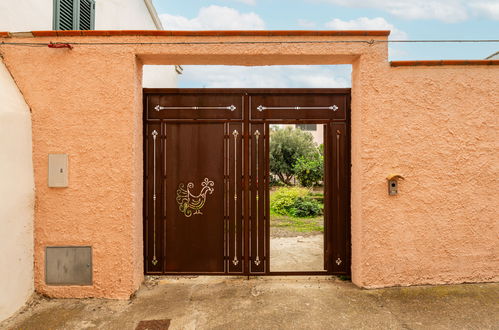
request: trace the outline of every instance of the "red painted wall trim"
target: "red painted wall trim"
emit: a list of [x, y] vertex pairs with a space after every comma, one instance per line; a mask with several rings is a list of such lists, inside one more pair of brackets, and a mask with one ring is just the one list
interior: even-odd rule
[[455, 65], [499, 65], [499, 60], [426, 60], [424, 61], [391, 61], [390, 64], [393, 67], [420, 66], [432, 66]]
[[[262, 30], [258, 31], [254, 30], [212, 31], [170, 31], [148, 30], [77, 30], [75, 31], [33, 31], [31, 32], [34, 37], [72, 36], [367, 36], [371, 37], [378, 36], [388, 36], [391, 31], [381, 30], [373, 30], [369, 31], [359, 30], [348, 30], [344, 31], [332, 30], [315, 31], [305, 30]], [[11, 35], [7, 32], [0, 32], [0, 37], [7, 37]]]

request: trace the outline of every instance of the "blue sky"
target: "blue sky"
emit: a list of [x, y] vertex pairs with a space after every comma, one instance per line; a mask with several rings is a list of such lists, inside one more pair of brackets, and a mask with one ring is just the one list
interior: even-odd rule
[[[165, 29], [183, 30], [257, 29], [280, 30], [307, 29], [325, 30], [358, 29], [392, 29], [392, 40], [440, 39], [499, 39], [499, 0], [317, 0], [184, 0], [180, 1], [164, 0], [153, 0]], [[254, 82], [262, 75], [262, 68], [246, 68], [198, 67], [188, 66], [180, 82], [180, 87], [224, 87], [220, 84], [232, 82], [231, 87], [269, 87], [349, 87], [349, 67], [312, 67], [309, 75], [317, 78], [312, 84], [289, 80], [304, 72], [308, 68], [271, 68], [268, 82], [262, 85]], [[463, 59], [482, 59], [499, 50], [499, 43], [421, 44], [404, 44], [390, 44], [390, 60]], [[205, 80], [206, 74], [217, 75], [218, 70], [223, 71], [226, 78], [219, 81], [215, 79]], [[248, 77], [248, 81], [232, 81], [228, 78], [232, 75]], [[274, 74], [280, 83], [271, 79]]]

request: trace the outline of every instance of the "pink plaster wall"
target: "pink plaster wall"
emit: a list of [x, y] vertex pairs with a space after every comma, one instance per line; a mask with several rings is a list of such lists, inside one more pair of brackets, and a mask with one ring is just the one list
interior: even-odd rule
[[[134, 292], [142, 280], [142, 103], [140, 79], [141, 64], [224, 64], [247, 65], [353, 63], [352, 124], [352, 271], [354, 283], [364, 287], [399, 285], [497, 281], [499, 270], [497, 196], [497, 140], [495, 127], [499, 77], [499, 66], [461, 66], [392, 68], [387, 61], [387, 44], [338, 43], [334, 44], [294, 44], [184, 45], [138, 45], [75, 46], [73, 50], [25, 47], [2, 45], [0, 51], [33, 112], [33, 149], [37, 194], [35, 217], [35, 285], [39, 292], [58, 297], [81, 297], [85, 296], [125, 298]], [[94, 285], [86, 287], [67, 286], [57, 287], [44, 285], [44, 248], [48, 245], [73, 245], [93, 245], [94, 251]], [[387, 37], [331, 37], [323, 36], [181, 37], [116, 36], [112, 37], [68, 37], [34, 38], [35, 42], [64, 41], [131, 42], [184, 41], [383, 40]], [[47, 153], [69, 153], [69, 188], [55, 189], [47, 187]], [[400, 196], [387, 196], [385, 176], [396, 172], [407, 178], [400, 184]], [[9, 42], [27, 39], [9, 38]]]
[[[371, 98], [369, 109], [362, 109], [360, 118], [355, 116], [353, 135], [358, 144], [353, 162], [360, 175], [356, 184], [360, 198], [353, 206], [354, 221], [361, 226], [356, 248], [360, 254], [356, 264], [360, 271], [356, 276], [356, 284], [367, 287], [425, 284], [495, 281], [499, 279], [499, 240], [498, 188], [497, 110], [499, 106], [499, 66], [438, 66], [422, 67], [386, 68], [382, 76], [364, 80], [369, 86], [370, 92], [358, 98]], [[404, 176], [398, 196], [388, 196], [385, 178], [389, 173], [398, 173]]]
[[[51, 296], [66, 297], [97, 297], [128, 298], [140, 284], [142, 279], [142, 259], [141, 236], [142, 229], [141, 204], [142, 192], [141, 123], [141, 91], [136, 87], [140, 85], [139, 65], [133, 52], [110, 49], [91, 57], [86, 49], [48, 51], [44, 48], [19, 47], [7, 49], [0, 49], [8, 60], [8, 66], [32, 110], [33, 132], [33, 155], [36, 191], [35, 220], [35, 286], [37, 291]], [[94, 286], [47, 286], [44, 281], [44, 247], [53, 245], [89, 245], [93, 247]], [[47, 159], [49, 153], [69, 153], [69, 188], [47, 188]]]

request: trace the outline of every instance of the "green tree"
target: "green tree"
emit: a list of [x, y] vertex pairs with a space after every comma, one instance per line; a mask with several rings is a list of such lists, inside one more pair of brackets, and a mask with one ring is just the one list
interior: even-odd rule
[[283, 129], [276, 129], [271, 131], [270, 146], [270, 173], [278, 177], [280, 181], [287, 185], [291, 185], [291, 180], [295, 173], [295, 164], [297, 160], [303, 157], [306, 158], [317, 152], [313, 137], [309, 132], [305, 132], [299, 129], [294, 129], [291, 127], [287, 127]]
[[298, 180], [303, 187], [310, 187], [317, 186], [324, 178], [324, 159], [322, 154], [318, 151], [307, 157], [302, 157], [298, 159], [294, 166], [295, 174]]

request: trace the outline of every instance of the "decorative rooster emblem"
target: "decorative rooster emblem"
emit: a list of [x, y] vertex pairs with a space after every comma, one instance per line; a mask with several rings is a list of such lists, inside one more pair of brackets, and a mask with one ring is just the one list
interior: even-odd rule
[[198, 195], [194, 195], [191, 193], [191, 189], [194, 188], [194, 183], [190, 181], [187, 185], [187, 188], [185, 188], [184, 183], [180, 183], [177, 190], [177, 195], [176, 200], [179, 205], [179, 209], [186, 217], [190, 217], [197, 214], [202, 214], [201, 210], [206, 202], [206, 197], [208, 193], [212, 194], [214, 190], [214, 182], [209, 180], [207, 177], [201, 184], [202, 188], [200, 193]]

